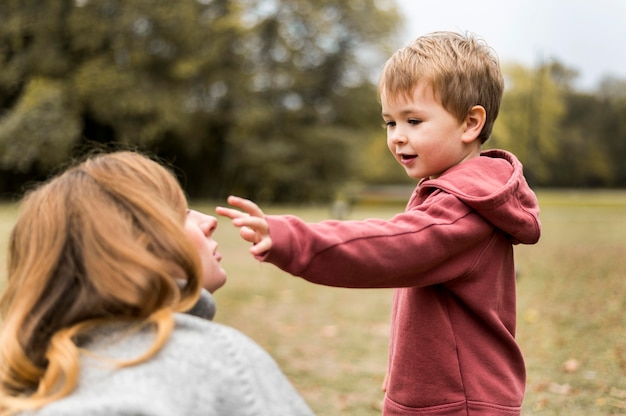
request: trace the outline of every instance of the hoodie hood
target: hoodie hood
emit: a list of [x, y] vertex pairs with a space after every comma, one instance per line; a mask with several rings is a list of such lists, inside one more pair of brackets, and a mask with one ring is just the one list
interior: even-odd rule
[[540, 235], [539, 208], [537, 199], [524, 178], [522, 165], [514, 155], [504, 150], [490, 150], [483, 152], [480, 156], [457, 165], [444, 172], [439, 178], [422, 180], [419, 186], [419, 193], [430, 193], [437, 189], [453, 195], [477, 212], [489, 222], [512, 237], [515, 243], [534, 244], [539, 240]]

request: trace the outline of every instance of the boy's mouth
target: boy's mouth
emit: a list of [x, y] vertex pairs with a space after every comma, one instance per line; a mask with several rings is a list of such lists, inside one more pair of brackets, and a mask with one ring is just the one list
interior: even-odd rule
[[414, 160], [418, 157], [414, 154], [398, 153], [397, 155], [399, 158], [399, 163], [407, 167], [413, 164]]

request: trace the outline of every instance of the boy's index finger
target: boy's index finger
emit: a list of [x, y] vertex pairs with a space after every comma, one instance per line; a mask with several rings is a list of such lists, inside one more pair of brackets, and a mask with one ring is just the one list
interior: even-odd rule
[[215, 208], [215, 210], [218, 215], [226, 217], [232, 219], [238, 218], [242, 216], [247, 216], [248, 214], [240, 212], [240, 211], [234, 209], [223, 207], [219, 207], [219, 206]]
[[250, 215], [260, 217], [264, 216], [263, 212], [257, 204], [250, 200], [235, 196], [229, 196], [227, 200], [229, 204], [236, 207], [241, 209], [246, 212]]

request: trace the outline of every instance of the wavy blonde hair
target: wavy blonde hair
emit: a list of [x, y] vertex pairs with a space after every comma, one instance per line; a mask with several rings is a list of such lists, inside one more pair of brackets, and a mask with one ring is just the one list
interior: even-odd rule
[[[153, 325], [156, 329], [155, 343], [142, 356], [117, 364], [126, 367], [148, 360], [164, 345], [174, 325], [172, 312], [187, 310], [197, 301], [201, 287], [201, 265], [196, 250], [184, 232], [187, 202], [182, 189], [172, 173], [157, 162], [135, 152], [121, 151], [91, 157], [28, 193], [22, 201], [21, 213], [10, 236], [8, 264], [8, 284], [0, 303], [3, 322], [0, 331], [0, 409], [9, 414], [21, 410], [38, 408], [71, 393], [78, 380], [80, 350], [77, 340], [79, 335], [102, 324], [122, 320], [129, 320], [141, 325]], [[183, 286], [177, 279], [187, 281]]]
[[470, 109], [476, 105], [484, 106], [486, 113], [486, 122], [478, 137], [482, 143], [488, 140], [499, 112], [504, 90], [504, 82], [497, 55], [485, 41], [471, 34], [465, 35], [453, 32], [435, 32], [418, 38], [394, 53], [386, 62], [379, 80], [378, 93], [381, 100], [388, 100], [392, 102], [399, 97], [411, 97], [418, 83], [424, 82], [430, 87], [445, 109], [461, 121], [466, 117]]

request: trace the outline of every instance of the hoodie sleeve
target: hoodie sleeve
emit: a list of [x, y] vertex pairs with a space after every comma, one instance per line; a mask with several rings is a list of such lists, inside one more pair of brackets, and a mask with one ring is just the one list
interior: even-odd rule
[[387, 288], [431, 285], [448, 281], [471, 269], [472, 263], [491, 234], [495, 232], [492, 226], [465, 204], [452, 195], [437, 190], [425, 202], [389, 220], [370, 219], [362, 221], [325, 221], [317, 223], [306, 223], [295, 216], [267, 216], [273, 246], [263, 259], [292, 274], [322, 285], [357, 288]]

